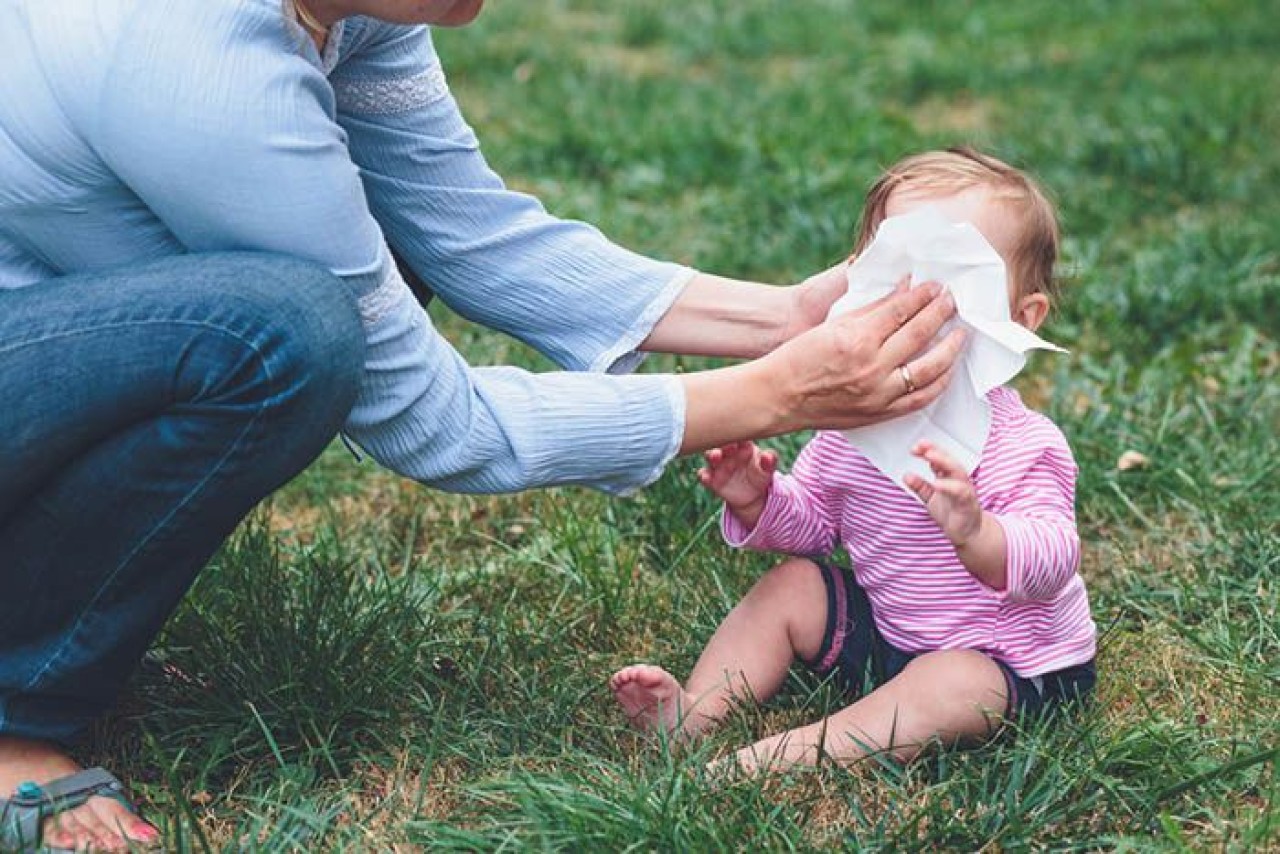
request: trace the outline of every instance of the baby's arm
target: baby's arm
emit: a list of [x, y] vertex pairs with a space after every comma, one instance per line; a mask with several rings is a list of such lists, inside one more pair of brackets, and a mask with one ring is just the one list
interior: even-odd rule
[[1013, 601], [1041, 601], [1055, 598], [1076, 574], [1080, 560], [1080, 542], [1075, 522], [1074, 493], [1077, 468], [1064, 440], [1061, 445], [1048, 447], [1018, 481], [1010, 500], [1001, 511], [991, 515], [999, 524], [1004, 536], [1006, 556], [1006, 578], [1005, 595]]
[[826, 555], [834, 549], [838, 528], [839, 511], [833, 504], [830, 491], [822, 475], [820, 438], [812, 441], [803, 448], [790, 475], [774, 472], [776, 456], [766, 462], [769, 475], [756, 510], [742, 515], [729, 503], [722, 520], [722, 532], [727, 542], [733, 546], [798, 555]]
[[973, 483], [958, 463], [932, 445], [922, 442], [913, 451], [929, 463], [937, 479], [932, 483], [908, 473], [906, 483], [925, 503], [929, 512], [955, 546], [958, 557], [971, 574], [991, 588], [1019, 601], [1052, 599], [1074, 575], [1079, 561], [1079, 540], [1074, 521], [1074, 496], [1075, 466], [1066, 447], [1048, 447], [1018, 480], [1005, 509], [998, 514], [981, 508]]

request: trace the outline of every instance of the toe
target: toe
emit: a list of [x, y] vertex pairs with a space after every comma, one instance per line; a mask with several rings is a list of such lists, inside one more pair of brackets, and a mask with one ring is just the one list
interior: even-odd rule
[[127, 847], [128, 842], [151, 843], [158, 839], [158, 832], [152, 826], [141, 819], [120, 801], [109, 797], [94, 797], [86, 805], [91, 811], [96, 821], [122, 846]]
[[45, 821], [40, 838], [42, 844], [49, 847], [80, 850], [96, 844], [93, 831], [81, 821], [74, 811], [67, 811], [54, 816]]
[[111, 826], [103, 822], [87, 804], [78, 808], [71, 814], [71, 818], [77, 822], [80, 829], [75, 835], [82, 846], [87, 842], [93, 851], [121, 851], [125, 846], [124, 838], [114, 831]]
[[674, 678], [666, 671], [659, 667], [650, 665], [637, 666], [633, 679], [648, 689], [653, 689], [661, 687], [670, 683], [674, 684]]
[[646, 670], [650, 669], [650, 665], [637, 664], [625, 667], [614, 674], [610, 681], [611, 687], [616, 690], [637, 682], [643, 682]]

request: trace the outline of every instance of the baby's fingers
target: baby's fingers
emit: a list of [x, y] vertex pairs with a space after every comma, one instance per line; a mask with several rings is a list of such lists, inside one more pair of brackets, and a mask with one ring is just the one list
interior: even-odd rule
[[920, 476], [913, 473], [907, 473], [904, 477], [904, 483], [923, 503], [928, 504], [935, 492], [934, 486]]
[[967, 480], [969, 475], [956, 460], [928, 441], [921, 441], [916, 444], [912, 451], [917, 456], [928, 462], [935, 475], [940, 478]]
[[776, 471], [778, 459], [776, 452], [767, 450], [760, 453], [758, 460], [759, 468], [765, 473], [771, 475]]

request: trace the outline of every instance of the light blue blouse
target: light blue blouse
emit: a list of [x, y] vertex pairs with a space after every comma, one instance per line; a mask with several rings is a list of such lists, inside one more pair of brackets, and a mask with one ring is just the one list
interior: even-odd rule
[[[355, 17], [337, 27], [323, 57], [290, 17], [286, 0], [0, 0], [0, 287], [36, 286], [53, 277], [185, 252], [250, 249], [284, 252], [326, 264], [357, 294], [368, 341], [364, 380], [345, 431], [380, 462], [419, 481], [450, 490], [486, 492], [575, 483], [622, 494], [654, 480], [678, 449], [685, 419], [682, 386], [670, 375], [624, 375], [640, 361], [635, 350], [695, 271], [645, 258], [614, 245], [589, 225], [553, 218], [532, 197], [509, 190], [487, 165], [447, 86], [428, 30]], [[566, 370], [536, 374], [508, 367], [470, 367], [433, 327], [390, 259], [389, 244], [459, 314], [527, 342]]]

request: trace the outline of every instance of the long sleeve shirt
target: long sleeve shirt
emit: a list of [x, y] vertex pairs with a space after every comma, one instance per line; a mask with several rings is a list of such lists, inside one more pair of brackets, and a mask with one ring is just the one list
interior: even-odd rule
[[[319, 262], [337, 274], [358, 299], [367, 344], [363, 380], [345, 431], [383, 464], [420, 481], [450, 490], [488, 492], [577, 483], [613, 492], [628, 492], [654, 479], [678, 449], [685, 419], [682, 387], [671, 375], [626, 375], [640, 360], [637, 349], [695, 272], [642, 257], [612, 243], [587, 224], [553, 218], [533, 197], [509, 190], [487, 164], [448, 87], [428, 29], [356, 17], [335, 26], [323, 55], [292, 18], [288, 0], [0, 0], [0, 288], [35, 286], [56, 277], [185, 253], [231, 250], [267, 250]], [[470, 367], [440, 334], [410, 292], [390, 255], [391, 247], [457, 313], [526, 342], [565, 370], [537, 374], [506, 367]]]
[[1020, 675], [1031, 677], [1088, 661], [1095, 655], [1096, 633], [1084, 584], [1078, 570], [1080, 547], [1074, 519], [1074, 492], [1077, 469], [1064, 436], [1050, 420], [1026, 408], [1015, 391], [1001, 387], [988, 394], [993, 424], [972, 480], [981, 506], [1001, 524], [1007, 541], [1007, 585], [996, 591], [974, 577], [959, 560], [955, 549], [919, 500], [892, 481], [837, 432], [821, 432], [801, 450], [790, 475], [776, 474], [755, 528], [747, 529], [727, 509], [722, 518], [723, 535], [731, 545], [800, 555], [825, 556], [841, 543], [852, 560], [856, 580], [867, 593], [877, 627], [888, 642], [907, 653], [956, 648], [980, 650], [1007, 663]]

